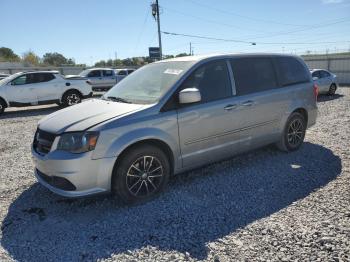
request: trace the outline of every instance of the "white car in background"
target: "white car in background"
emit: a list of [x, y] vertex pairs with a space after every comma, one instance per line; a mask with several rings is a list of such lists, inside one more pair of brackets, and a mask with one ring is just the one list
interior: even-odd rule
[[15, 107], [45, 104], [57, 103], [58, 105], [67, 106], [73, 105], [81, 102], [83, 98], [92, 97], [92, 88], [86, 78], [77, 78], [67, 79], [56, 71], [37, 71], [35, 72], [22, 72], [14, 74], [0, 81], [0, 114], [2, 114], [7, 107]]
[[118, 83], [127, 76], [134, 72], [135, 70], [136, 69], [131, 69], [125, 68], [127, 69], [116, 69], [114, 70], [116, 75], [116, 80], [117, 80], [116, 82]]
[[68, 79], [72, 79], [78, 77], [83, 77], [88, 79], [92, 86], [92, 90], [95, 91], [104, 91], [108, 90], [112, 87], [117, 83], [117, 80], [116, 75], [114, 70], [109, 68], [91, 68], [83, 71], [78, 75], [66, 75], [65, 77]]
[[319, 90], [319, 93], [322, 94], [334, 95], [338, 87], [338, 83], [336, 75], [326, 70], [322, 69], [312, 69], [314, 70], [310, 70], [314, 83], [318, 86]]

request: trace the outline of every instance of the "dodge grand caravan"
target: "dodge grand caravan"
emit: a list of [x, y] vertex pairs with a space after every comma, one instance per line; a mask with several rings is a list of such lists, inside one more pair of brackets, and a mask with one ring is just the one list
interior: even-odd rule
[[134, 202], [151, 198], [158, 194], [165, 186], [170, 176], [197, 167], [255, 148], [274, 143], [283, 151], [294, 151], [302, 145], [306, 129], [315, 124], [317, 111], [317, 86], [314, 86], [310, 73], [303, 60], [296, 56], [272, 54], [234, 54], [230, 55], [192, 56], [160, 61], [144, 66], [116, 85], [100, 99], [94, 99], [56, 112], [47, 116], [39, 122], [32, 146], [32, 152], [35, 163], [35, 174], [39, 182], [55, 193], [69, 197], [76, 197], [105, 192], [116, 192], [125, 202]]

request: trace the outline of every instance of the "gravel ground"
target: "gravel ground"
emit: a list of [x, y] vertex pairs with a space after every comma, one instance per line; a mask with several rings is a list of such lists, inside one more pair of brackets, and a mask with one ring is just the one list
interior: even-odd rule
[[66, 199], [52, 193], [35, 182], [30, 152], [30, 145], [38, 120], [45, 115], [55, 111], [57, 107], [37, 107], [26, 110], [12, 109], [0, 118], [0, 210], [1, 230], [0, 261], [125, 261], [140, 260], [147, 261], [190, 260], [227, 261], [232, 260], [245, 261], [285, 261], [294, 260], [325, 261], [350, 261], [350, 88], [341, 88], [334, 97], [320, 97], [318, 124], [308, 131], [305, 143], [299, 151], [287, 154], [268, 147], [174, 177], [165, 193], [153, 201], [137, 206], [123, 206], [116, 198], [105, 196], [74, 200]]

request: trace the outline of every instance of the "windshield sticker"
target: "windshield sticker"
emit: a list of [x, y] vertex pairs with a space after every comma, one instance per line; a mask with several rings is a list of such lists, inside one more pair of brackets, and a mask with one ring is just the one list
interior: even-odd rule
[[163, 72], [166, 74], [171, 74], [178, 75], [184, 70], [178, 69], [167, 69]]

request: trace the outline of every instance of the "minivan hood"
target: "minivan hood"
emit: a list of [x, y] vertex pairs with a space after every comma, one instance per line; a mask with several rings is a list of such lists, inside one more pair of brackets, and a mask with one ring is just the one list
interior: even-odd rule
[[131, 104], [115, 102], [99, 99], [92, 99], [71, 107], [60, 110], [45, 117], [39, 121], [38, 126], [40, 129], [51, 133], [58, 134], [65, 132], [83, 131], [95, 125], [113, 118], [122, 116], [129, 113], [142, 109], [145, 105]]

